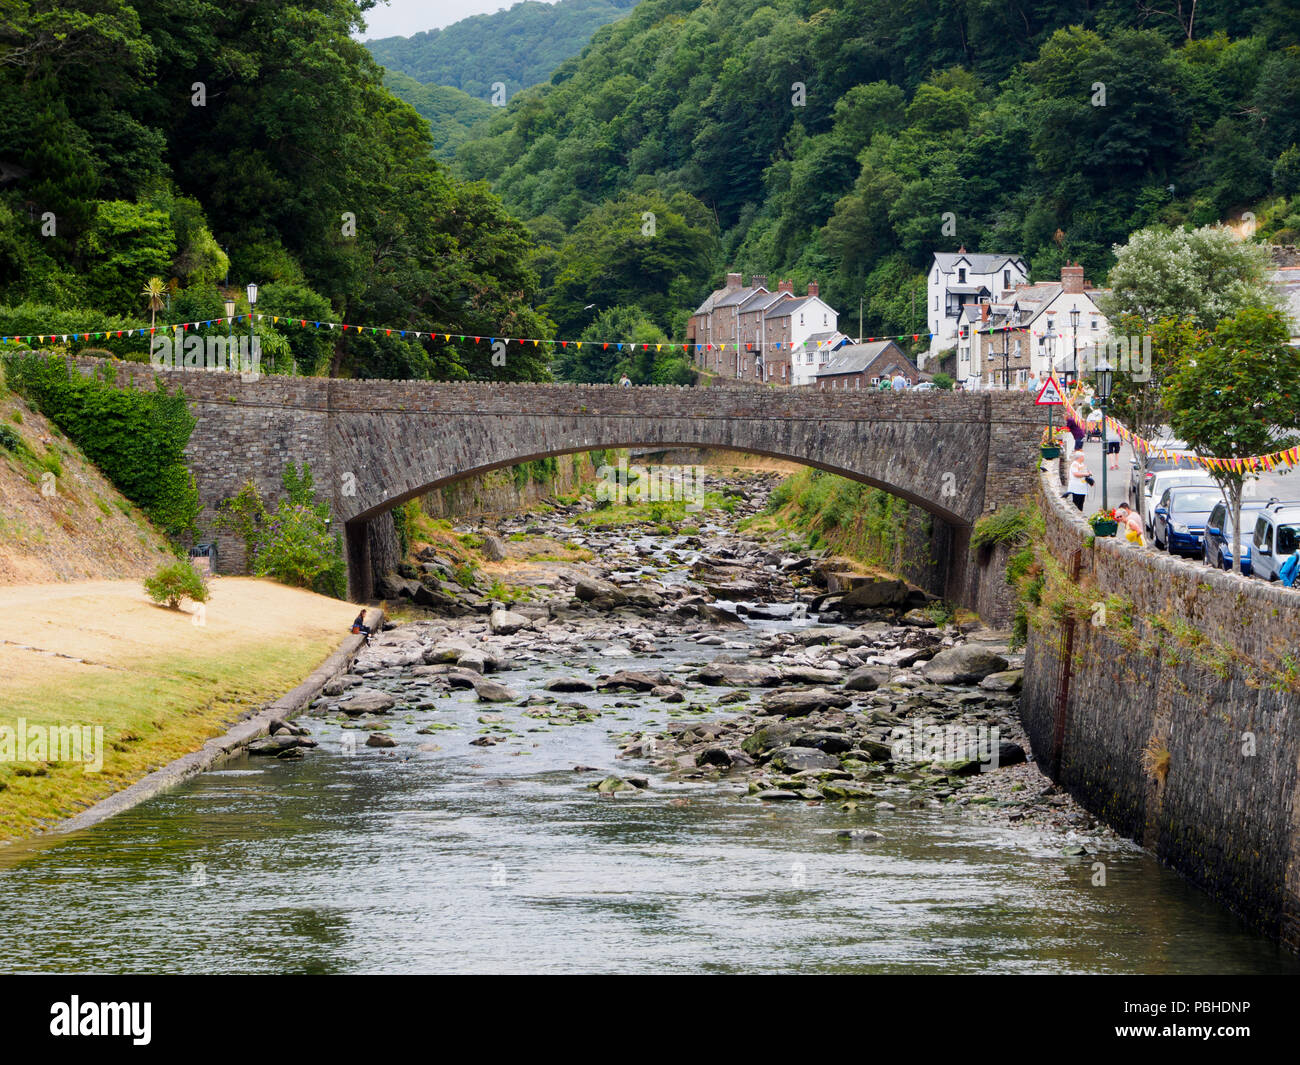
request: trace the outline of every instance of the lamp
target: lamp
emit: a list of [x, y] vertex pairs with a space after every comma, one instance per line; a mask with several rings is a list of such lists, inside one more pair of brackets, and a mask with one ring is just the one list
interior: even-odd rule
[[249, 282], [246, 288], [247, 297], [250, 305], [249, 324], [250, 359], [255, 348], [255, 326], [254, 328], [255, 316], [254, 312], [257, 300], [258, 290], [258, 285], [254, 282]]
[[227, 320], [228, 330], [228, 337], [232, 335], [232, 326], [236, 305], [235, 300], [231, 298], [227, 297], [224, 302], [225, 315]]
[[1111, 394], [1113, 378], [1113, 369], [1104, 355], [1096, 365], [1095, 374], [1096, 396], [1099, 408], [1102, 412], [1102, 482], [1101, 511], [1107, 510], [1107, 477], [1108, 461], [1107, 423], [1105, 408]]

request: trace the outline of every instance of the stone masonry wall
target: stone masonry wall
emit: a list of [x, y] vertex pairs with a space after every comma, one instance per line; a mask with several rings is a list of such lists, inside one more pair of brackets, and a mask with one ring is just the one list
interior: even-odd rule
[[[1213, 671], [1171, 642], [1163, 652], [1124, 649], [1101, 625], [1068, 621], [1029, 633], [1021, 714], [1038, 763], [1100, 818], [1153, 851], [1158, 858], [1270, 936], [1300, 951], [1300, 699], [1290, 684], [1261, 682], [1245, 665], [1231, 661]], [[1127, 596], [1141, 612], [1188, 623], [1213, 642], [1257, 662], [1280, 666], [1288, 653], [1300, 653], [1300, 594], [1104, 537], [1085, 547], [1090, 528], [1044, 476], [1041, 497], [1050, 552], [1068, 571], [1077, 553], [1080, 584], [1099, 600], [1109, 592]], [[1064, 652], [1072, 628], [1072, 653]], [[1167, 751], [1166, 771], [1157, 768]]]
[[[157, 372], [146, 363], [113, 363], [119, 382], [183, 388], [199, 421], [187, 451], [198, 483], [205, 534], [211, 531], [215, 505], [251, 478], [270, 499], [278, 495], [284, 465], [309, 461], [318, 486], [350, 533], [350, 565], [364, 557], [358, 525], [381, 516], [395, 504], [478, 473], [537, 458], [599, 448], [669, 446], [724, 448], [792, 459], [887, 489], [961, 531], [984, 513], [1022, 497], [1032, 484], [1039, 420], [1030, 398], [1022, 394], [855, 393], [793, 389], [644, 387], [562, 384], [348, 380], [267, 376], [248, 382], [226, 372]], [[965, 538], [957, 533], [948, 585], [967, 598], [980, 580], [980, 562], [966, 558]], [[218, 535], [222, 570], [243, 566], [239, 544]]]

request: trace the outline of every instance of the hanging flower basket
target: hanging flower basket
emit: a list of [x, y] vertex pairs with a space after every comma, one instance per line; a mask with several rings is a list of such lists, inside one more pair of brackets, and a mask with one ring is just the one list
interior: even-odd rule
[[1118, 522], [1114, 515], [1113, 511], [1100, 511], [1087, 518], [1095, 536], [1104, 537], [1116, 536], [1118, 528]]
[[1050, 446], [1043, 446], [1041, 449], [1041, 457], [1045, 459], [1055, 459], [1059, 457], [1061, 453], [1061, 447], [1054, 445]]

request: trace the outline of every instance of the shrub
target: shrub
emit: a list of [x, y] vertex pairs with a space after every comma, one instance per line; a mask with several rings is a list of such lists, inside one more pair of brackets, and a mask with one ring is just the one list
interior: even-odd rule
[[301, 588], [313, 588], [318, 578], [333, 566], [340, 549], [337, 537], [331, 537], [322, 515], [313, 507], [285, 500], [280, 503], [259, 540], [253, 569], [256, 576], [268, 576], [282, 583]]
[[21, 449], [23, 442], [21, 436], [14, 430], [8, 426], [4, 425], [0, 425], [0, 448], [11, 451], [16, 452]]
[[188, 560], [175, 560], [164, 565], [143, 582], [146, 593], [154, 603], [164, 604], [171, 609], [179, 609], [181, 602], [187, 598], [199, 603], [208, 601], [209, 592], [203, 578]]

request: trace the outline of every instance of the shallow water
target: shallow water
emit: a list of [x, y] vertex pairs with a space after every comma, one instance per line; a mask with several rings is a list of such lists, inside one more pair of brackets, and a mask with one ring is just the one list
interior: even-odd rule
[[[1300, 965], [1134, 847], [1104, 854], [1106, 886], [1093, 886], [1095, 858], [1062, 858], [1060, 836], [989, 826], [961, 809], [876, 811], [789, 803], [762, 805], [730, 785], [673, 784], [654, 774], [648, 791], [603, 798], [587, 787], [604, 773], [575, 773], [576, 764], [627, 775], [645, 768], [616, 760], [620, 734], [683, 712], [648, 696], [564, 695], [605, 711], [595, 721], [563, 727], [523, 715], [523, 707], [477, 703], [472, 691], [456, 691], [426, 710], [391, 714], [396, 750], [345, 749], [343, 728], [322, 719], [304, 719], [322, 745], [298, 763], [243, 758], [90, 830], [54, 842], [0, 850], [0, 897], [8, 971], [197, 972], [1031, 972], [1242, 973], [1300, 971]], [[594, 644], [578, 645], [565, 662], [535, 663], [497, 677], [520, 692], [534, 691], [550, 676], [593, 668], [677, 668], [713, 657], [717, 649], [665, 641], [662, 654], [611, 659]], [[887, 838], [869, 843], [845, 843], [835, 830], [870, 825]], [[467, 742], [493, 726], [511, 729], [506, 743], [481, 749]], [[455, 726], [424, 737], [414, 732], [433, 721]], [[483, 714], [501, 714], [504, 726], [481, 725]], [[405, 687], [397, 676], [377, 686]]]

